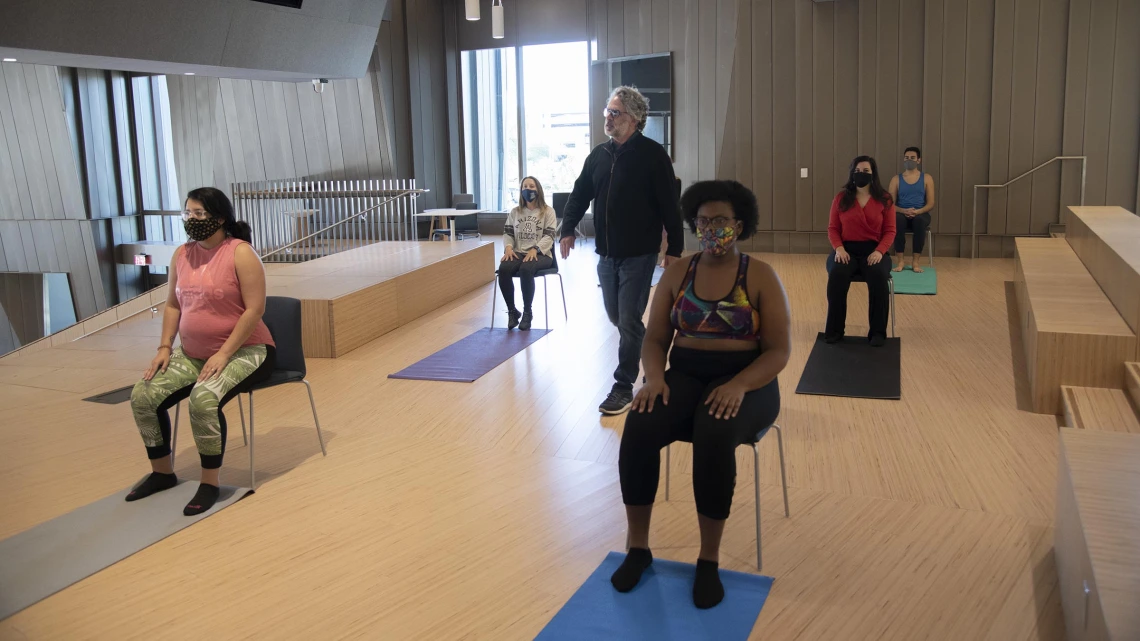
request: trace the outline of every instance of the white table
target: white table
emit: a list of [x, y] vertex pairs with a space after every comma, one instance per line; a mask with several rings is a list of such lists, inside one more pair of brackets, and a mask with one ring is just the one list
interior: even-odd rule
[[436, 209], [426, 210], [422, 213], [418, 213], [414, 215], [417, 218], [427, 218], [440, 217], [444, 218], [448, 221], [450, 232], [450, 239], [455, 242], [456, 238], [455, 219], [460, 216], [473, 215], [487, 211], [487, 210], [460, 209], [448, 208], [446, 209]]

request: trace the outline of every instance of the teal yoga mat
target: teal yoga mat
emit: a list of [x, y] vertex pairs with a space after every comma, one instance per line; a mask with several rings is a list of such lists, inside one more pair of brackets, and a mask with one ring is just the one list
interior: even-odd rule
[[622, 553], [610, 552], [601, 564], [539, 634], [535, 641], [600, 641], [605, 640], [644, 641], [747, 641], [774, 582], [771, 577], [740, 572], [721, 570], [720, 574], [725, 590], [725, 599], [712, 609], [700, 610], [692, 603], [692, 583], [695, 572], [694, 565], [658, 559], [645, 571], [639, 584], [629, 593], [617, 593], [610, 583], [610, 577], [626, 556]]
[[920, 295], [935, 295], [937, 291], [937, 274], [933, 266], [923, 266], [923, 273], [915, 273], [908, 267], [899, 272], [892, 272], [895, 294]]

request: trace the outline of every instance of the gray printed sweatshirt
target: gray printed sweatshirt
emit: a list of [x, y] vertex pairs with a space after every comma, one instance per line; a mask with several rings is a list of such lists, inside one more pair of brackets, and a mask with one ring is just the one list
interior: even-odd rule
[[543, 210], [518, 207], [511, 210], [507, 217], [503, 238], [504, 246], [512, 247], [515, 252], [521, 255], [535, 247], [545, 256], [551, 256], [551, 251], [554, 244], [554, 236], [557, 225], [557, 219], [553, 208], [548, 206]]

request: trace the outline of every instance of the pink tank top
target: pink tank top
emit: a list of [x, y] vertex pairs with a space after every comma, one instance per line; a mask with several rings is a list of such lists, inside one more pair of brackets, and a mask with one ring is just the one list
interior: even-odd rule
[[[235, 251], [244, 241], [229, 237], [212, 249], [203, 248], [193, 240], [183, 246], [176, 265], [177, 279], [176, 295], [181, 311], [179, 330], [184, 353], [192, 358], [208, 359], [218, 352], [233, 331], [245, 308], [235, 268]], [[259, 318], [257, 326], [241, 347], [260, 344], [275, 345], [266, 325]]]

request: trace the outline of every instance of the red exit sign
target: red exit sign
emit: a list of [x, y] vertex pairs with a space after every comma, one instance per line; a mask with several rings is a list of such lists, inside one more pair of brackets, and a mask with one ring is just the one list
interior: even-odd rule
[[152, 264], [151, 256], [147, 254], [136, 254], [134, 257], [134, 264], [138, 266], [144, 266]]

